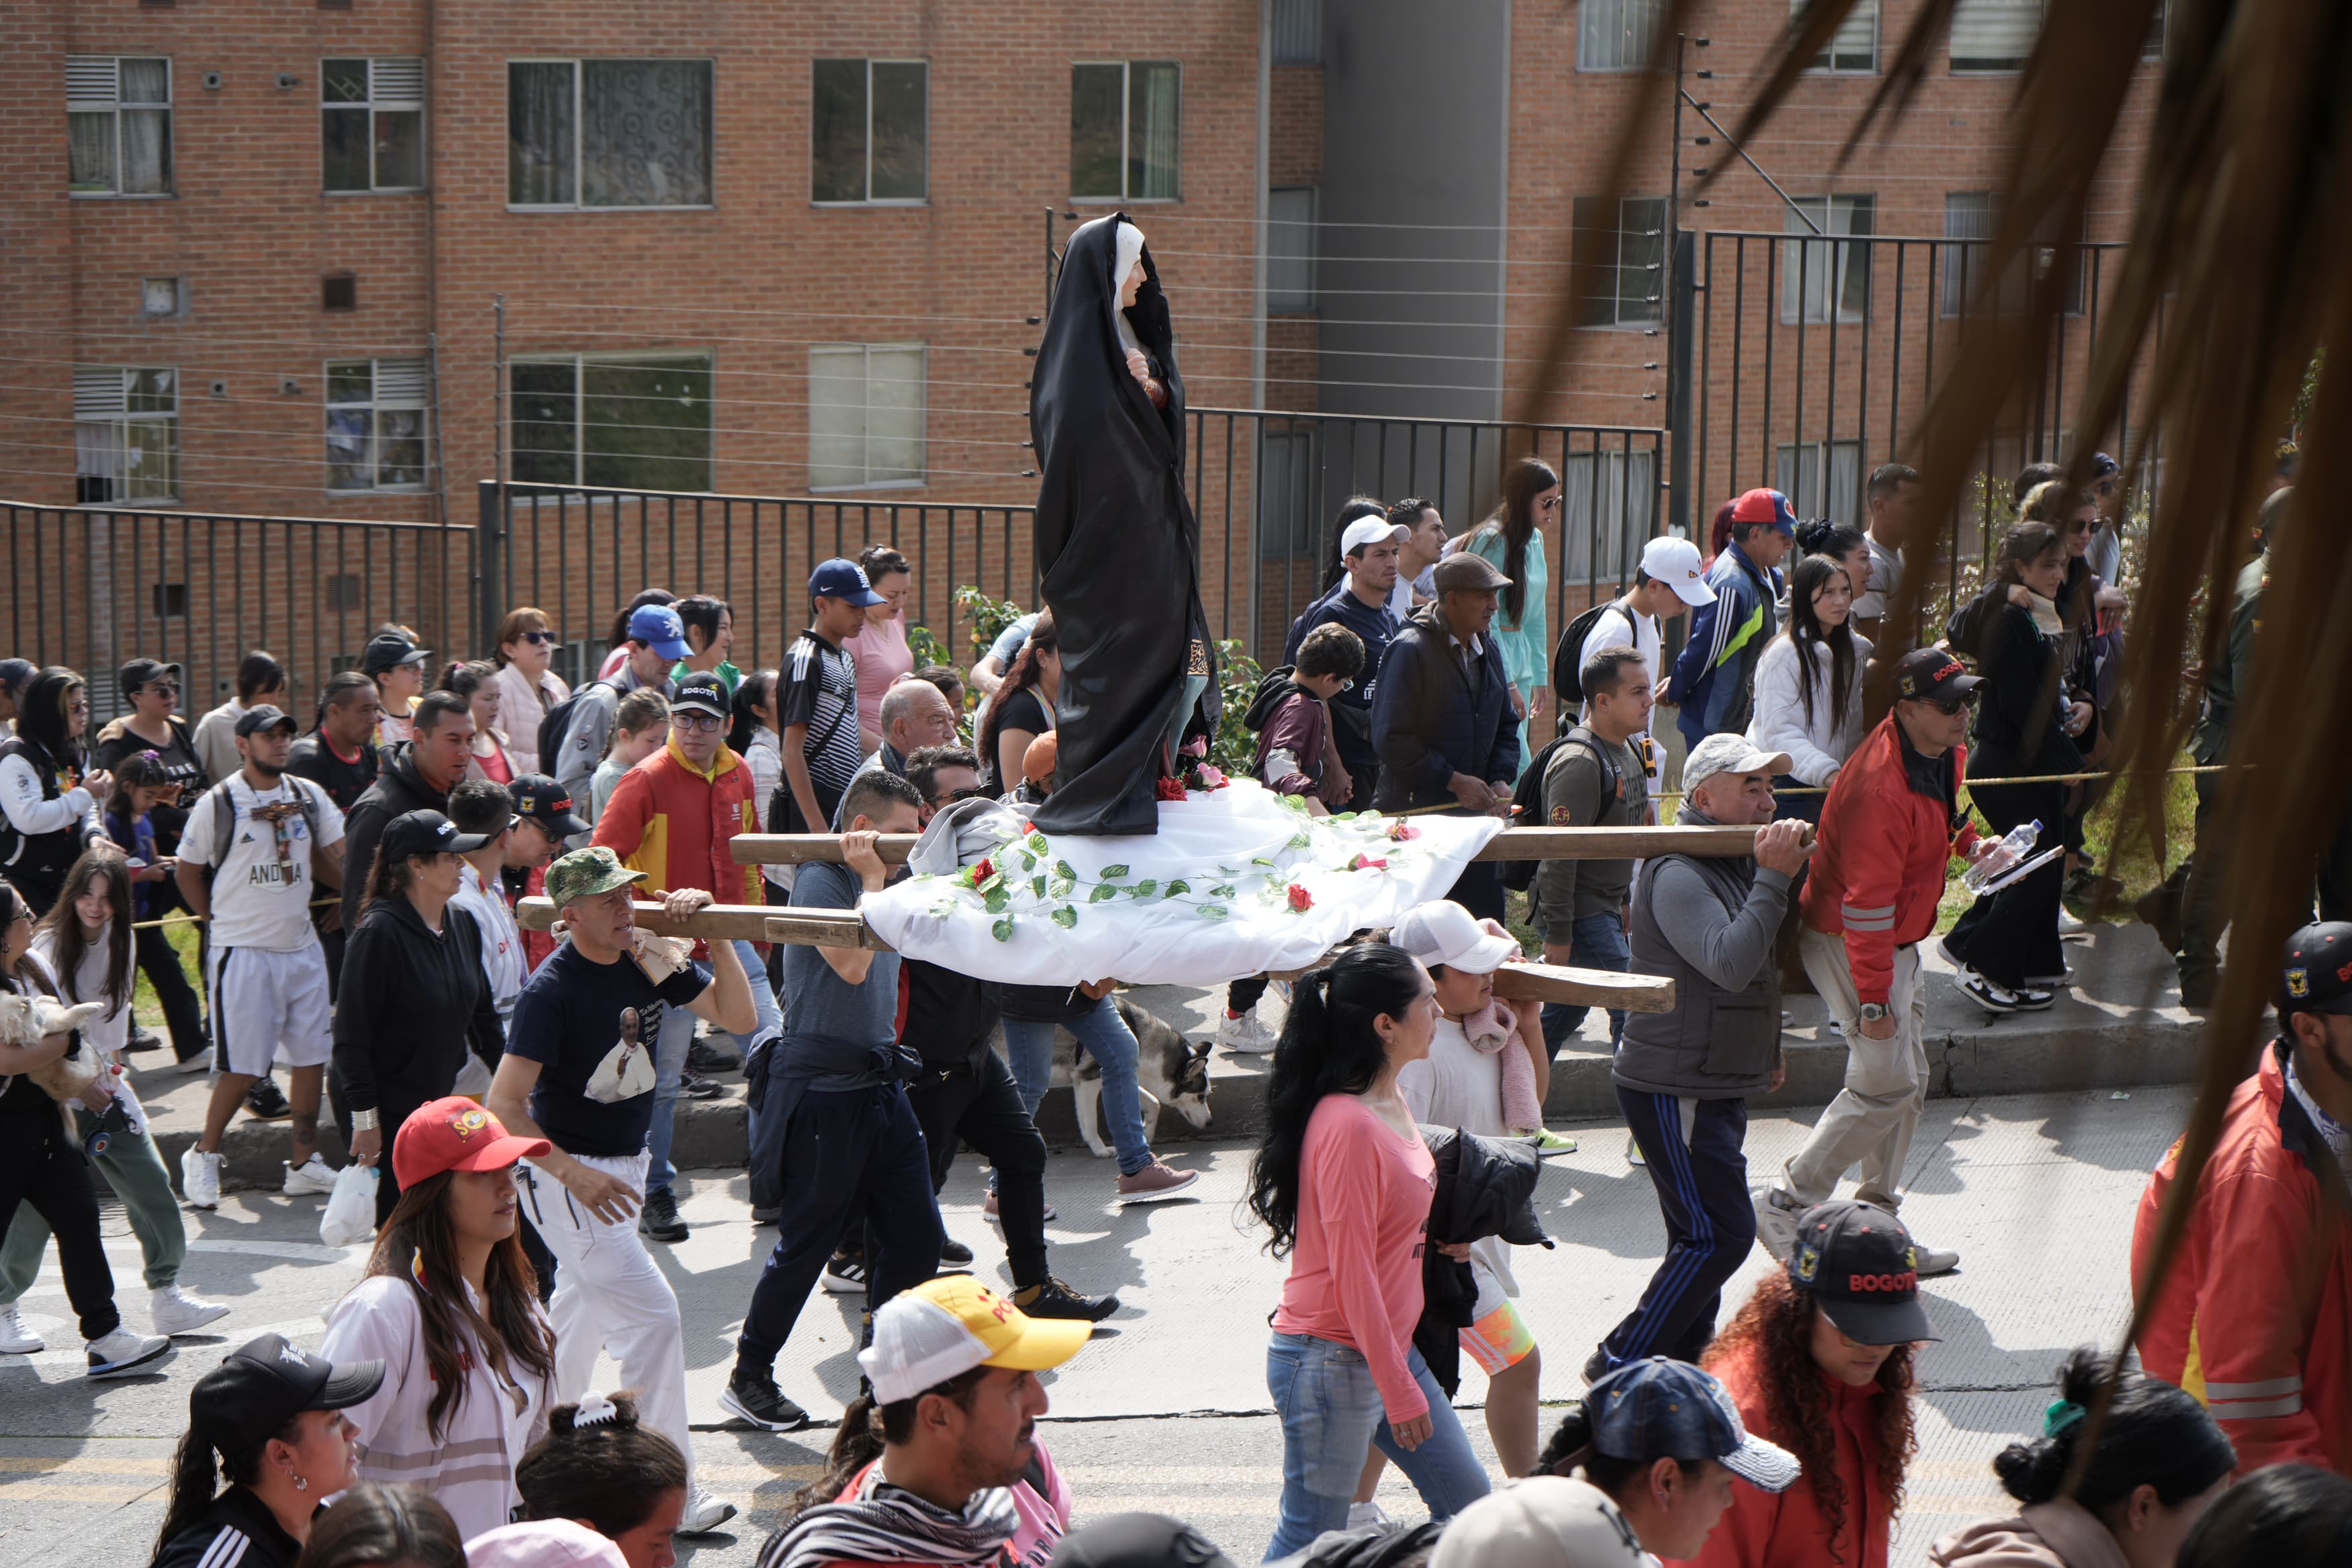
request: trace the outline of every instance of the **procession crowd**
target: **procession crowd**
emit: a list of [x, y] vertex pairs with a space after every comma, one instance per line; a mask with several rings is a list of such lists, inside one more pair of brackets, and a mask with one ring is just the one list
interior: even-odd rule
[[[1153, 1152], [1142, 1113], [1138, 1018], [1112, 976], [1069, 988], [972, 976], [885, 950], [660, 937], [635, 923], [640, 897], [680, 921], [716, 902], [851, 911], [897, 875], [876, 844], [981, 795], [1035, 805], [1055, 790], [1061, 651], [1052, 610], [1017, 618], [968, 671], [916, 664], [903, 612], [916, 563], [882, 545], [809, 575], [809, 622], [775, 668], [738, 669], [725, 602], [647, 589], [621, 609], [594, 678], [569, 686], [541, 609], [512, 609], [485, 658], [443, 660], [390, 625], [296, 717], [279, 661], [248, 654], [226, 701], [189, 721], [179, 667], [141, 657], [114, 672], [122, 714], [92, 731], [89, 683], [72, 668], [0, 658], [0, 987], [18, 1006], [0, 1047], [0, 1354], [44, 1349], [16, 1308], [52, 1235], [93, 1378], [150, 1368], [228, 1310], [182, 1289], [183, 1209], [220, 1204], [226, 1132], [239, 1110], [288, 1123], [283, 1192], [370, 1205], [373, 1246], [315, 1352], [264, 1334], [197, 1380], [155, 1560], [160, 1568], [667, 1566], [673, 1535], [717, 1531], [738, 1510], [696, 1479], [678, 1303], [653, 1249], [688, 1234], [673, 1194], [677, 1105], [744, 1071], [752, 1213], [779, 1234], [745, 1310], [721, 1409], [771, 1432], [808, 1424], [774, 1367], [814, 1291], [863, 1296], [863, 1381], [817, 1479], [775, 1521], [761, 1563], [1217, 1563], [1218, 1550], [1181, 1523], [1074, 1498], [1038, 1431], [1043, 1385], [1120, 1306], [1052, 1272], [1038, 1111], [1062, 1028], [1097, 1066], [1122, 1205], [1187, 1197], [1201, 1179]], [[1447, 810], [1560, 826], [1675, 824], [1754, 828], [1751, 853], [1469, 863], [1452, 889], [1297, 979], [1273, 1025], [1263, 975], [1231, 984], [1219, 1044], [1271, 1058], [1246, 1206], [1288, 1271], [1265, 1354], [1285, 1456], [1270, 1562], [1883, 1567], [1903, 1503], [1920, 1373], [1939, 1336], [1919, 1283], [1960, 1263], [1898, 1217], [1928, 1079], [1922, 943], [1938, 941], [1967, 998], [1995, 1015], [2052, 1006], [2100, 874], [2083, 834], [2119, 710], [2124, 598], [2112, 495], [2029, 469], [1984, 585], [1922, 647], [1891, 646], [1916, 475], [1892, 464], [1869, 476], [1865, 528], [1799, 521], [1776, 490], [1726, 501], [1710, 540], [1652, 539], [1629, 589], [1551, 634], [1543, 538], [1561, 502], [1559, 475], [1532, 458], [1509, 472], [1495, 515], [1457, 536], [1424, 499], [1348, 503], [1332, 572], [1248, 706], [1257, 781], [1318, 812]], [[2318, 915], [2281, 958], [2275, 1036], [2231, 1105], [2179, 1252], [2125, 1369], [2085, 1348], [2055, 1371], [2059, 1398], [1994, 1467], [2018, 1509], [1935, 1544], [1946, 1568], [2343, 1563], [2352, 1545], [2352, 930], [2340, 847], [2315, 860]], [[1538, 1346], [1512, 1269], [1542, 1157], [1575, 1147], [1542, 1124], [1552, 1061], [1588, 1010], [1497, 998], [1514, 890], [1552, 963], [1672, 978], [1672, 1011], [1608, 1015], [1617, 1093], [1668, 1236], [1649, 1289], [1597, 1345], [1570, 1347], [1585, 1387], [1547, 1433]], [[1751, 1176], [1744, 1151], [1749, 1100], [1782, 1082], [1781, 996], [1817, 992], [1847, 1047], [1845, 1083], [1793, 1159]], [[2193, 869], [2160, 892], [2189, 1002], [2210, 998], [2226, 840], [2201, 803]], [[961, 1144], [986, 1159], [1013, 1289], [992, 1292], [941, 1225], [936, 1196]], [[122, 1062], [165, 1049], [212, 1086], [175, 1189]], [[2260, 621], [2257, 555], [2207, 689], [2199, 757], [2219, 758]], [[93, 1164], [125, 1206], [144, 1262], [151, 1335], [125, 1323], [100, 1237]], [[740, 866], [730, 841], [757, 831], [839, 835], [839, 862]], [[2128, 1288], [2143, 1293], [2177, 1146], [2142, 1198]], [[1472, 1361], [1504, 1485], [1476, 1458], [1452, 1403]], [[1409, 1478], [1431, 1517], [1402, 1526], [1371, 1500], [1385, 1464]], [[1759, 1244], [1780, 1265], [1726, 1314], [1723, 1289]], [[1940, 939], [1936, 915], [1958, 860], [1976, 901]], [[134, 973], [150, 979], [164, 1034], [131, 1016]], [[1888, 710], [1864, 709], [1871, 663], [1892, 665]], [[322, 1110], [350, 1153], [340, 1172], [319, 1151]], [[538, 895], [558, 925], [525, 931], [514, 906]], [[165, 931], [196, 931], [200, 989]], [[618, 1363], [624, 1392], [590, 1386], [600, 1352]]]

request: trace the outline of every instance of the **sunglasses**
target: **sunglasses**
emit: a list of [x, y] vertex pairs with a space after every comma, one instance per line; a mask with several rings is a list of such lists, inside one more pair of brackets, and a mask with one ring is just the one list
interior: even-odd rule
[[930, 797], [929, 804], [936, 807], [958, 803], [965, 800], [983, 796], [989, 793], [983, 788], [975, 786], [956, 790]]
[[1552, 496], [1544, 499], [1537, 503], [1541, 510], [1549, 512], [1557, 510], [1560, 504], [1560, 498], [1557, 496]]
[[177, 697], [181, 689], [176, 683], [166, 681], [150, 683], [144, 689], [150, 694], [172, 696]]
[[716, 716], [687, 710], [672, 710], [671, 720], [674, 726], [698, 732], [715, 731], [723, 727], [725, 721]]
[[1977, 702], [1977, 693], [1972, 691], [1954, 698], [1929, 700], [1929, 705], [1948, 717], [1956, 716], [1962, 711], [1973, 709]]
[[555, 633], [547, 630], [536, 630], [520, 632], [516, 640], [535, 645], [548, 645], [555, 643], [558, 639]]

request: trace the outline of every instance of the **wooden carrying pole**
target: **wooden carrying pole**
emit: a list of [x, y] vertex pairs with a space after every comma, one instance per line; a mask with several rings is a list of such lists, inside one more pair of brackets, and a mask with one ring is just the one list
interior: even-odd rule
[[[1685, 826], [1518, 827], [1498, 834], [1475, 858], [1479, 860], [1613, 859], [1641, 858], [1673, 853], [1715, 858], [1750, 855], [1757, 829], [1751, 826]], [[738, 835], [731, 841], [734, 858], [738, 864], [788, 865], [841, 860], [840, 837], [833, 835]], [[877, 852], [885, 863], [903, 863], [918, 840], [915, 835], [881, 835]]]
[[[889, 951], [888, 945], [854, 911], [796, 908], [782, 913], [768, 906], [710, 905], [684, 921], [668, 920], [659, 903], [635, 903], [636, 924], [662, 935], [687, 938], [740, 940]], [[1672, 1009], [1673, 981], [1661, 977], [1532, 963], [1512, 963], [1496, 971], [1496, 994], [1508, 999], [1562, 1003], [1658, 1014]], [[517, 907], [518, 923], [526, 930], [546, 931], [554, 923], [555, 909], [544, 896], [526, 898]]]

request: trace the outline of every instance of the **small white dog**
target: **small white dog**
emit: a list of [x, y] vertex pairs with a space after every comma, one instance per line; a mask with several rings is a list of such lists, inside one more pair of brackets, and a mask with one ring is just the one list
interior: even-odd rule
[[[1163, 1105], [1174, 1108], [1194, 1130], [1207, 1127], [1211, 1120], [1208, 1069], [1209, 1043], [1192, 1044], [1156, 1016], [1120, 996], [1116, 1005], [1139, 1044], [1138, 1077], [1142, 1119], [1147, 1140], [1156, 1133], [1159, 1112]], [[1108, 1157], [1115, 1152], [1105, 1137], [1100, 1122], [1101, 1066], [1090, 1056], [1078, 1061], [1076, 1037], [1065, 1029], [1056, 1028], [1050, 1087], [1072, 1087], [1077, 1124], [1088, 1150], [1097, 1157]]]
[[[97, 1003], [69, 1005], [46, 994], [0, 994], [0, 1041], [19, 1047], [34, 1047], [46, 1037], [76, 1029], [108, 1012], [107, 1005]], [[100, 1067], [95, 1048], [79, 1041], [68, 1054], [28, 1073], [36, 1084], [60, 1103], [74, 1100], [97, 1079]]]

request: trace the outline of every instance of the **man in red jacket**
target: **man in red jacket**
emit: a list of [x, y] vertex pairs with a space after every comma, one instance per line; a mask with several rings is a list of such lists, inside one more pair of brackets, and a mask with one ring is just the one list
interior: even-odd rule
[[2240, 1475], [2269, 1466], [2301, 1462], [2352, 1476], [2352, 1191], [2346, 1177], [2352, 1156], [2352, 922], [2307, 925], [2289, 940], [2276, 1003], [2281, 1026], [2254, 1075], [2237, 1087], [2194, 1196], [2183, 1241], [2161, 1283], [2147, 1279], [2163, 1208], [2179, 1173], [2179, 1142], [2166, 1152], [2141, 1197], [2133, 1236], [2132, 1282], [2147, 1318], [2137, 1345], [2147, 1373], [2174, 1383], [2204, 1403], [2237, 1449]]
[[[1822, 811], [1819, 847], [1801, 898], [1801, 952], [1805, 968], [1849, 1047], [1844, 1084], [1779, 1182], [1754, 1193], [1759, 1245], [1785, 1263], [1801, 1212], [1828, 1199], [1848, 1169], [1860, 1164], [1856, 1199], [1892, 1211], [1930, 1079], [1923, 1039], [1926, 1010], [1917, 944], [1931, 933], [1952, 855], [1978, 856], [1989, 846], [1956, 805], [1967, 752], [1963, 742], [1979, 680], [1947, 652], [1927, 647], [1906, 656], [1896, 668], [1895, 709], [1864, 740], [1837, 775]], [[1958, 1267], [1957, 1252], [1918, 1247], [1917, 1273], [1928, 1277]]]

